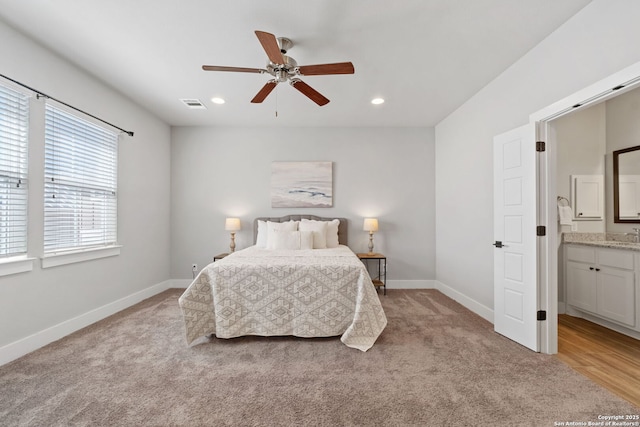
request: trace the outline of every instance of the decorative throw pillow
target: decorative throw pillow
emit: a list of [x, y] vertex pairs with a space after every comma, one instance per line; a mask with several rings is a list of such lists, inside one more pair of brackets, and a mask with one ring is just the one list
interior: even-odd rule
[[305, 250], [309, 249], [313, 249], [313, 232], [311, 231], [299, 231], [300, 235], [300, 249]]
[[313, 249], [323, 249], [327, 248], [326, 241], [327, 222], [317, 221], [313, 222], [309, 221], [302, 221], [299, 225], [300, 231], [309, 231], [313, 232]]
[[281, 231], [275, 230], [273, 234], [270, 236], [272, 239], [272, 249], [300, 250], [300, 231]]
[[266, 249], [273, 249], [273, 245], [272, 238], [273, 234], [277, 231], [297, 231], [298, 223], [294, 221], [290, 221], [279, 223], [267, 221], [267, 236]]
[[297, 250], [306, 249], [312, 249], [313, 237], [313, 233], [309, 231], [281, 231], [275, 230], [272, 235], [273, 241], [273, 249]]
[[340, 219], [334, 219], [330, 221], [321, 221], [305, 219], [302, 219], [302, 222], [313, 222], [311, 223], [320, 222], [324, 222], [327, 224], [326, 239], [326, 248], [335, 248], [339, 246], [338, 230], [340, 222]]

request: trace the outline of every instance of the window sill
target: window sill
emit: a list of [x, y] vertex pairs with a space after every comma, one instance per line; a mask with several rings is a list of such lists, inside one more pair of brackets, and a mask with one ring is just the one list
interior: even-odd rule
[[36, 258], [20, 257], [12, 257], [0, 260], [0, 276], [4, 276], [26, 272], [33, 270], [33, 263]]
[[107, 247], [90, 249], [79, 251], [51, 254], [46, 255], [41, 258], [42, 268], [48, 268], [75, 263], [114, 256], [116, 256], [120, 254], [121, 245], [116, 245]]

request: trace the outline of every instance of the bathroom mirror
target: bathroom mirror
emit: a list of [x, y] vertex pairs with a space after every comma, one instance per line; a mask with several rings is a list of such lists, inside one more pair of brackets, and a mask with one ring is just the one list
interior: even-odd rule
[[635, 146], [615, 151], [613, 151], [612, 162], [613, 160], [613, 177], [614, 223], [640, 223], [640, 146]]

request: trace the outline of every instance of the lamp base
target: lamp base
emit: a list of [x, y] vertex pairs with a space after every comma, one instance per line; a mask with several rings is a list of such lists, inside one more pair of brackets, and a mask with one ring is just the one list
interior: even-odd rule
[[235, 232], [231, 232], [230, 251], [232, 254], [235, 250], [235, 246], [236, 248], [235, 241]]
[[369, 253], [367, 254], [371, 255], [374, 253], [373, 250], [374, 246], [373, 241], [373, 233], [374, 232], [370, 231], [369, 236], [369, 246], [368, 244]]

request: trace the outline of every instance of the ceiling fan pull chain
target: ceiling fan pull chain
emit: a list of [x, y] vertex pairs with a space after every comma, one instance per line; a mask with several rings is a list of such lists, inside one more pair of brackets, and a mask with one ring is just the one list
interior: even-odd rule
[[275, 112], [275, 116], [277, 119], [278, 115], [278, 89], [276, 85], [275, 101], [276, 105]]

